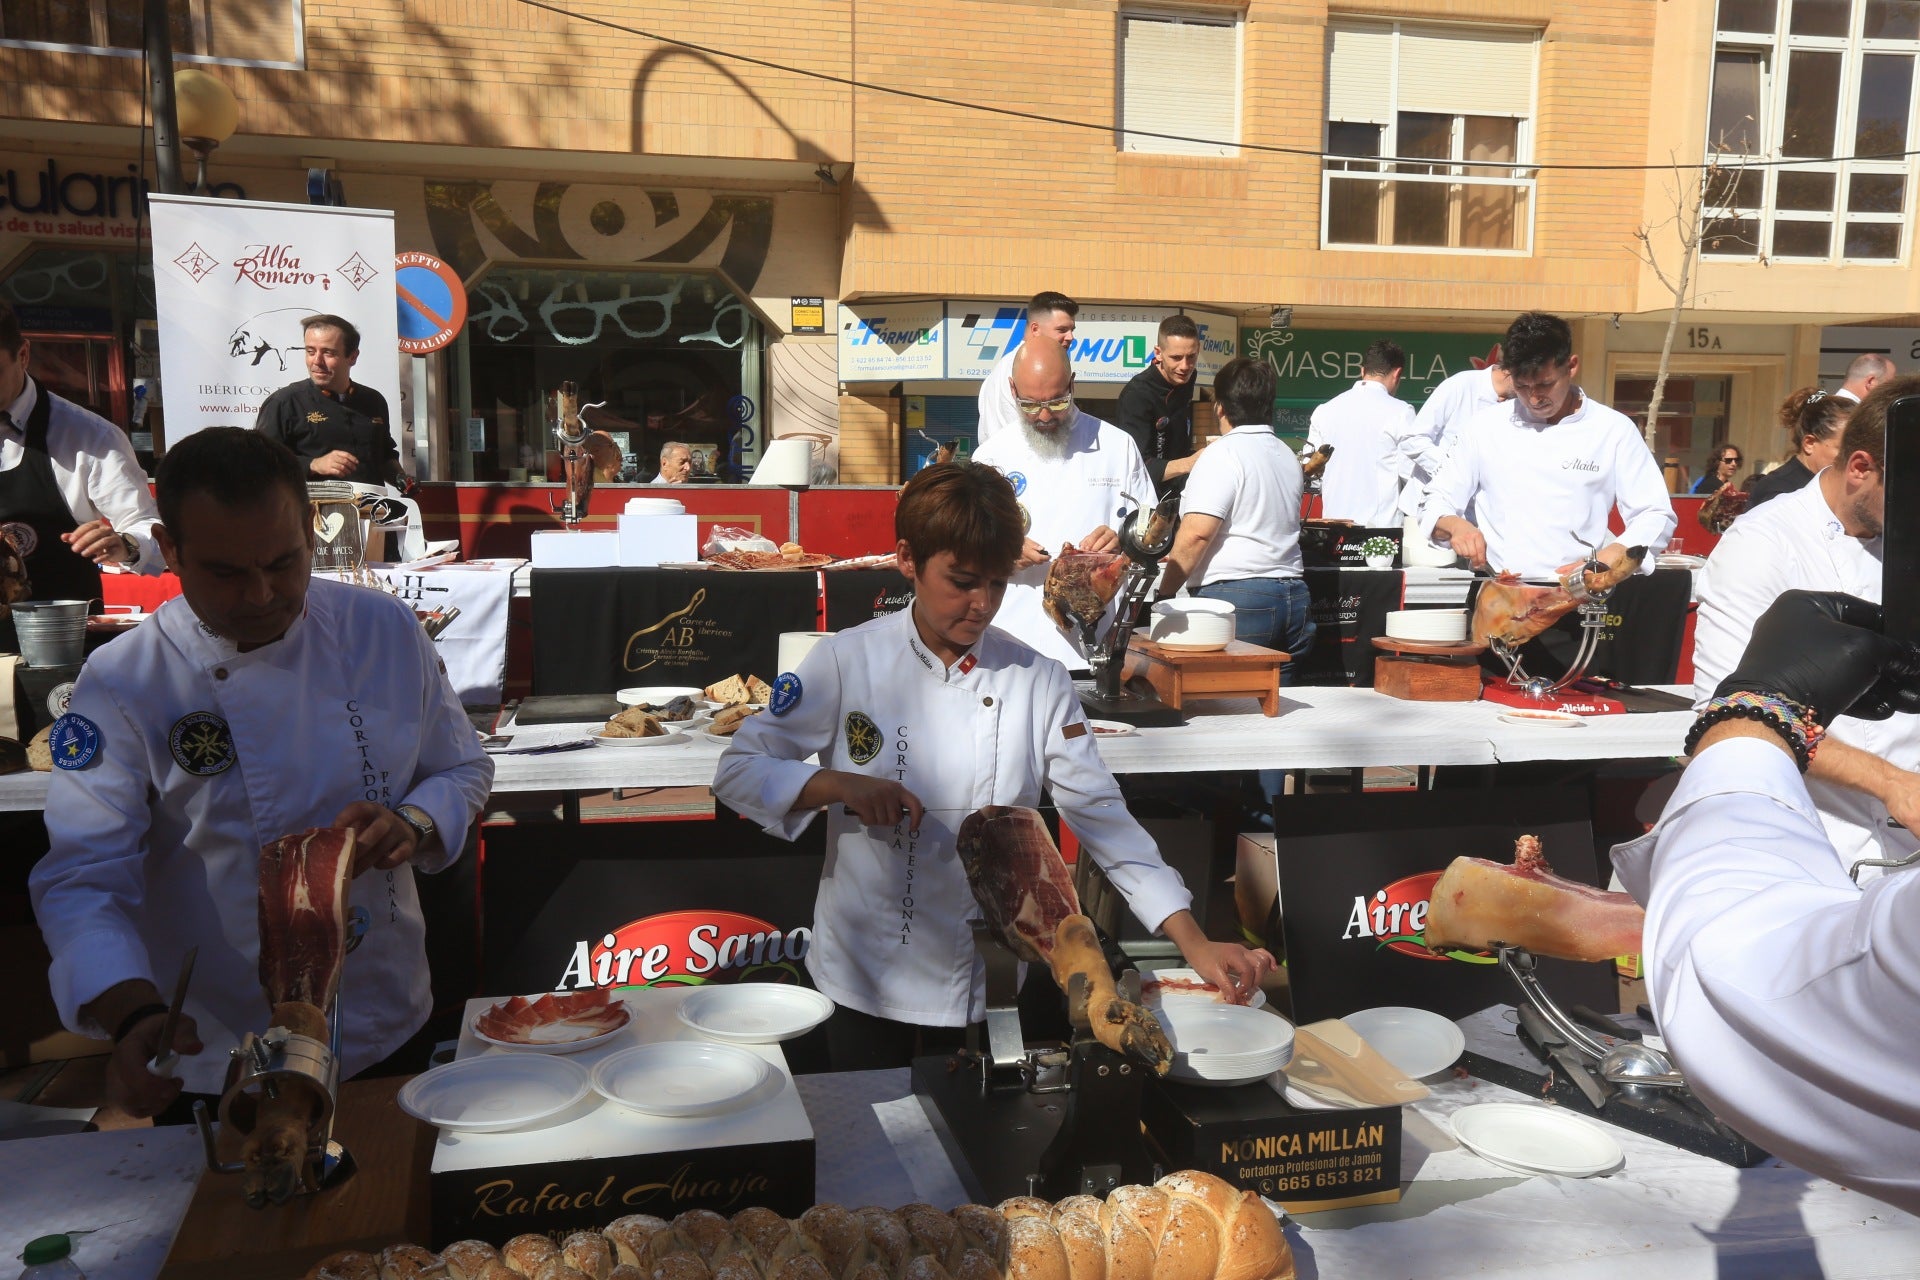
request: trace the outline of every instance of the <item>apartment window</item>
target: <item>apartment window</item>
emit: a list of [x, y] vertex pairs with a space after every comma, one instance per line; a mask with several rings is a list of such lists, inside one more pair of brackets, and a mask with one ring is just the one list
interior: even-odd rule
[[[299, 69], [305, 64], [299, 0], [168, 0], [170, 39], [175, 54], [185, 60]], [[142, 0], [0, 0], [0, 44], [67, 52], [86, 52], [123, 56], [140, 56], [144, 43]]]
[[1327, 159], [1323, 165], [1322, 242], [1324, 247], [1377, 246], [1439, 251], [1530, 252], [1535, 183], [1531, 170], [1518, 166], [1530, 158], [1538, 37], [1535, 31], [1484, 27], [1446, 27], [1423, 24], [1335, 22], [1328, 29]]
[[[1915, 72], [1920, 50], [1920, 0], [1719, 0], [1706, 150], [1718, 165], [1707, 180], [1705, 253], [1722, 257], [1794, 261], [1897, 262], [1907, 253], [1905, 224], [1912, 200], [1912, 165], [1904, 153], [1914, 147]], [[1753, 167], [1759, 161], [1801, 160], [1807, 163]]]
[[1237, 156], [1240, 124], [1240, 25], [1238, 17], [1167, 13], [1123, 12], [1120, 16], [1120, 60], [1121, 150], [1127, 152], [1224, 157]]

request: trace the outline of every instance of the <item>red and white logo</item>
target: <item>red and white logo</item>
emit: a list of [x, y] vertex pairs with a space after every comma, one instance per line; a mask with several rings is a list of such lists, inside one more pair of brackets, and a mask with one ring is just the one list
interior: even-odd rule
[[554, 990], [673, 984], [693, 985], [747, 981], [797, 982], [812, 936], [808, 926], [783, 931], [765, 920], [738, 912], [699, 909], [669, 912], [638, 919], [604, 935], [597, 944], [579, 940]]
[[1440, 962], [1453, 961], [1478, 964], [1496, 963], [1493, 955], [1452, 949], [1437, 953], [1427, 948], [1424, 930], [1433, 890], [1444, 871], [1436, 870], [1405, 877], [1375, 891], [1371, 897], [1355, 895], [1347, 926], [1340, 936], [1342, 940], [1371, 939], [1377, 948], [1384, 948], [1418, 959]]

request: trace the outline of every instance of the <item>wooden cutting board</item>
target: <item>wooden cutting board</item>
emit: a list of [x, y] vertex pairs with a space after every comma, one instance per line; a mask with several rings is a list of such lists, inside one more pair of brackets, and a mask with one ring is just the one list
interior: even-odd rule
[[1336, 1018], [1296, 1028], [1293, 1056], [1285, 1071], [1290, 1081], [1312, 1093], [1317, 1086], [1369, 1105], [1398, 1106], [1428, 1097], [1429, 1089], [1392, 1065], [1348, 1025]]
[[[160, 1276], [164, 1280], [282, 1280], [303, 1275], [313, 1263], [338, 1250], [353, 1248], [374, 1252], [398, 1242], [427, 1243], [430, 1234], [429, 1169], [436, 1131], [400, 1110], [395, 1099], [405, 1076], [344, 1084], [333, 1135], [354, 1155], [358, 1171], [341, 1186], [256, 1211], [244, 1203], [240, 1175], [204, 1171]], [[222, 1150], [223, 1159], [237, 1159], [236, 1150]]]

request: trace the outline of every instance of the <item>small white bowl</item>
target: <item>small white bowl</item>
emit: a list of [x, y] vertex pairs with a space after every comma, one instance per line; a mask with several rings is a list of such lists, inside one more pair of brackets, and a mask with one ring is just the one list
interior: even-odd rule
[[1153, 642], [1189, 647], [1225, 647], [1235, 636], [1234, 607], [1227, 602], [1194, 597], [1162, 601], [1154, 605], [1148, 631]]

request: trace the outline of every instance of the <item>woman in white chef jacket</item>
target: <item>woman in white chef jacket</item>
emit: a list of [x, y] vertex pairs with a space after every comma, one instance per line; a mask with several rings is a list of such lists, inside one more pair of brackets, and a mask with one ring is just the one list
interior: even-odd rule
[[1101, 761], [1065, 668], [990, 626], [1024, 542], [1018, 508], [1010, 484], [990, 466], [967, 464], [927, 468], [904, 487], [895, 518], [900, 568], [916, 589], [911, 608], [829, 637], [775, 684], [768, 713], [746, 720], [721, 760], [713, 788], [718, 798], [776, 835], [793, 840], [827, 808], [827, 852], [807, 963], [817, 987], [842, 1007], [828, 1028], [835, 1069], [904, 1064], [914, 1053], [958, 1043], [955, 1030], [984, 1017], [984, 972], [967, 921], [978, 914], [955, 849], [955, 832], [970, 813], [985, 805], [1037, 806], [1043, 789], [1143, 922], [1164, 933], [1208, 980], [1245, 1001], [1274, 963], [1266, 952], [1208, 940], [1188, 909], [1190, 894], [1125, 807], [1118, 785]]

